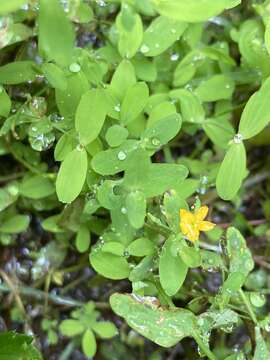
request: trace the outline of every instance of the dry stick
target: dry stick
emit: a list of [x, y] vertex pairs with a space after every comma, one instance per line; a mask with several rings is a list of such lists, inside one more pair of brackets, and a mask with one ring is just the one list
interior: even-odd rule
[[27, 332], [32, 332], [30, 325], [29, 326], [30, 321], [23, 303], [17, 290], [13, 283], [9, 277], [4, 270], [0, 269], [0, 275], [4, 280], [10, 289], [11, 292], [14, 297], [16, 303], [18, 307], [24, 315], [24, 316], [27, 321], [24, 326], [25, 326], [26, 333]]
[[[56, 304], [65, 306], [70, 307], [80, 307], [84, 305], [84, 303], [73, 299], [56, 295], [52, 293], [48, 293], [48, 299], [52, 302]], [[46, 294], [43, 290], [36, 289], [29, 287], [22, 286], [17, 289], [17, 290], [19, 294], [26, 296], [33, 297], [38, 300], [42, 301], [46, 298]], [[110, 305], [106, 302], [95, 302], [95, 304], [96, 308], [101, 310], [104, 309], [109, 309]], [[0, 284], [0, 292], [8, 293], [12, 290], [7, 286], [3, 284]]]
[[269, 270], [270, 270], [270, 264], [266, 261], [265, 261], [264, 257], [258, 256], [259, 255], [254, 255], [253, 258], [256, 263], [265, 268]]

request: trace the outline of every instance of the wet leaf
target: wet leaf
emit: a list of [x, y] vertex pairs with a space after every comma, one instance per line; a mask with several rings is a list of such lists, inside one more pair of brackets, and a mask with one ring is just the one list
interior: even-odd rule
[[68, 19], [61, 4], [56, 0], [40, 0], [39, 21], [39, 30], [38, 34], [39, 46], [39, 51], [48, 61], [53, 60], [60, 65], [67, 66], [71, 64], [72, 60], [75, 35], [71, 23]]
[[91, 89], [82, 96], [76, 112], [75, 123], [75, 127], [79, 134], [79, 138], [81, 143], [85, 145], [90, 143], [97, 138], [100, 132], [105, 120], [106, 114], [106, 103], [104, 100], [104, 95], [102, 90], [96, 89]]
[[185, 22], [173, 20], [165, 16], [161, 16], [154, 19], [150, 25], [144, 33], [141, 48], [141, 52], [146, 56], [155, 56], [159, 55], [169, 48], [171, 45], [179, 39], [187, 27], [187, 25]]
[[[87, 169], [88, 165], [87, 154], [84, 148], [80, 148], [78, 149], [76, 148], [66, 156], [61, 166], [57, 177], [56, 184], [56, 190], [58, 197], [61, 202], [68, 203], [72, 202], [79, 195], [81, 191], [86, 178]], [[76, 171], [74, 171], [74, 166], [76, 166]]]
[[188, 268], [179, 255], [173, 253], [174, 239], [168, 239], [163, 246], [159, 262], [159, 272], [160, 280], [161, 284], [167, 295], [172, 296], [176, 294], [181, 287], [186, 277]]
[[129, 326], [140, 334], [163, 347], [171, 347], [177, 344], [183, 337], [192, 336], [195, 325], [195, 316], [190, 311], [178, 308], [170, 310], [165, 309], [158, 306], [158, 301], [156, 298], [148, 297], [142, 297], [134, 295], [129, 295], [119, 294], [115, 293], [110, 298], [110, 303], [114, 312], [125, 319]]
[[235, 143], [231, 144], [219, 169], [217, 177], [216, 184], [217, 190], [220, 197], [225, 200], [230, 200], [236, 195], [239, 190], [244, 177], [246, 172], [246, 155], [245, 148], [242, 142], [240, 143]]
[[269, 115], [268, 117], [269, 105], [268, 99], [270, 92], [270, 78], [268, 78], [263, 84], [259, 91], [252, 95], [245, 107], [243, 112], [241, 118], [239, 126], [239, 132], [243, 137], [244, 139], [248, 139], [256, 135], [265, 128], [265, 127], [269, 122]]
[[215, 16], [224, 11], [224, 9], [236, 6], [240, 3], [240, 0], [217, 0], [214, 2], [211, 0], [189, 0], [188, 2], [185, 0], [155, 0], [154, 3], [155, 9], [161, 14], [170, 18], [190, 22], [199, 22], [207, 20], [211, 17]]

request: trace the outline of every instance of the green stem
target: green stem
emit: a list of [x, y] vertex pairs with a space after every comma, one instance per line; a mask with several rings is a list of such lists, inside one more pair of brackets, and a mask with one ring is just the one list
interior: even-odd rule
[[250, 316], [250, 317], [255, 324], [259, 326], [258, 321], [255, 314], [249, 301], [246, 295], [242, 289], [241, 290], [240, 288], [239, 293], [245, 305]]
[[64, 350], [60, 355], [59, 360], [67, 360], [69, 359], [71, 354], [75, 348], [75, 343], [74, 341], [70, 341], [69, 343]]
[[154, 279], [154, 282], [159, 294], [162, 299], [164, 299], [164, 300], [170, 308], [175, 309], [176, 307], [173, 302], [171, 298], [167, 295], [161, 286], [158, 280]]
[[211, 360], [217, 360], [215, 356], [209, 348], [203, 341], [200, 335], [196, 333], [194, 333], [193, 336], [200, 348], [203, 353]]

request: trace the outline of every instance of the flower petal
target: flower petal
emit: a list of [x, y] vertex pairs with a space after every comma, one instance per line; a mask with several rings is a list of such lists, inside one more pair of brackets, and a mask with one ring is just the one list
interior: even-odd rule
[[204, 206], [200, 207], [195, 213], [195, 216], [197, 221], [201, 221], [205, 219], [207, 215], [208, 211], [208, 206]]
[[186, 236], [188, 239], [189, 240], [193, 242], [198, 241], [199, 237], [199, 230], [196, 228], [192, 228]]
[[180, 209], [180, 221], [184, 223], [193, 224], [195, 219], [194, 214], [189, 211], [185, 209]]
[[213, 229], [216, 225], [215, 224], [208, 221], [201, 221], [198, 225], [200, 231], [209, 231]]

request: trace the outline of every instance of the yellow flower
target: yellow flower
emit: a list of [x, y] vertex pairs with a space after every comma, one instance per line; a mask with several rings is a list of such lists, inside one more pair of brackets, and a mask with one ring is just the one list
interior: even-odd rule
[[208, 211], [208, 207], [207, 206], [203, 206], [193, 213], [184, 209], [180, 209], [180, 228], [182, 232], [187, 238], [189, 240], [194, 242], [198, 240], [199, 239], [200, 231], [207, 231], [212, 230], [215, 226], [215, 224], [208, 221], [204, 221], [207, 215]]

